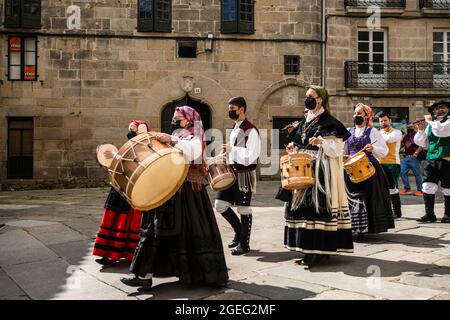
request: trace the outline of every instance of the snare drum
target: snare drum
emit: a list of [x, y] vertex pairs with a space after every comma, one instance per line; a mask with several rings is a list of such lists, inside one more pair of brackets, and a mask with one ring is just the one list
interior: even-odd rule
[[219, 154], [219, 156], [207, 159], [208, 169], [208, 180], [212, 189], [215, 191], [222, 191], [227, 189], [231, 187], [236, 181], [236, 177], [231, 168], [227, 165], [225, 156]]
[[280, 158], [281, 177], [281, 181], [283, 189], [292, 190], [305, 189], [311, 187], [315, 184], [315, 181], [313, 173], [313, 159], [311, 154], [305, 153], [296, 153], [292, 154], [288, 154]]
[[376, 171], [375, 168], [367, 156], [364, 152], [359, 152], [344, 161], [344, 167], [350, 179], [354, 183], [359, 183], [364, 181], [368, 179], [374, 175]]
[[184, 157], [181, 151], [167, 144], [162, 143], [154, 138], [155, 132], [149, 132], [138, 135], [127, 142], [119, 149], [108, 170], [111, 184], [119, 193], [127, 199], [131, 206], [138, 210], [145, 211], [158, 207], [171, 198], [178, 190], [184, 182], [190, 165], [185, 163]]

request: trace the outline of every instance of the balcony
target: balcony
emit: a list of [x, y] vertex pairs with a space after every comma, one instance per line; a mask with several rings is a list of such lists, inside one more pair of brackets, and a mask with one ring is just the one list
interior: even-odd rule
[[450, 62], [441, 63], [435, 62], [389, 62], [379, 63], [351, 61], [345, 61], [345, 85], [347, 89], [379, 89], [383, 90], [390, 89], [402, 90], [405, 89], [409, 90], [414, 89], [431, 89], [446, 90], [450, 89]]
[[381, 10], [381, 14], [401, 14], [405, 11], [406, 5], [406, 0], [345, 0], [344, 2], [347, 13], [352, 14], [364, 15], [368, 15], [374, 12], [368, 8], [375, 7], [379, 7]]
[[450, 0], [420, 0], [420, 8], [424, 14], [431, 15], [440, 15], [444, 14], [446, 15], [450, 14]]

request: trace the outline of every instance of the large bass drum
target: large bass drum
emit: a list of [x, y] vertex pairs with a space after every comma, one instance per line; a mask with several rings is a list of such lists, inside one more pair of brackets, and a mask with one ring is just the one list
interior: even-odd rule
[[108, 169], [111, 185], [122, 195], [127, 199], [131, 206], [138, 210], [145, 211], [155, 208], [161, 205], [173, 196], [178, 190], [184, 182], [188, 172], [189, 166], [185, 161], [184, 157], [181, 151], [167, 144], [161, 143], [154, 137], [157, 132], [147, 132], [139, 135], [131, 139], [122, 146], [112, 161]]

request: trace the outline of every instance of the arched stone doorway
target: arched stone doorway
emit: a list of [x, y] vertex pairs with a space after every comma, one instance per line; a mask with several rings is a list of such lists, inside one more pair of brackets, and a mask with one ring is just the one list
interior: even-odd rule
[[161, 131], [167, 133], [171, 134], [171, 122], [174, 111], [177, 106], [189, 106], [193, 108], [200, 114], [205, 131], [211, 128], [212, 124], [212, 119], [211, 110], [209, 106], [201, 102], [202, 101], [192, 99], [189, 95], [187, 95], [181, 99], [172, 102], [165, 105], [162, 110], [161, 115]]

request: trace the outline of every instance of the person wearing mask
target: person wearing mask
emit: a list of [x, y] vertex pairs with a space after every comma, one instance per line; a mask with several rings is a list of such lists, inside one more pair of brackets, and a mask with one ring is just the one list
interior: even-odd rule
[[290, 143], [287, 148], [288, 153], [302, 152], [312, 155], [313, 159], [311, 165], [314, 170], [315, 183], [312, 187], [286, 192], [287, 197], [279, 200], [285, 201], [285, 216], [284, 245], [287, 250], [304, 253], [304, 257], [299, 262], [304, 265], [311, 267], [330, 257], [345, 252], [353, 252], [353, 244], [351, 224], [351, 218], [349, 211], [343, 170], [343, 147], [350, 134], [342, 123], [330, 114], [329, 97], [327, 90], [320, 86], [313, 85], [308, 88], [305, 99], [305, 107], [308, 111], [306, 118], [288, 128]]
[[224, 285], [228, 280], [228, 272], [225, 260], [220, 233], [211, 203], [205, 187], [207, 183], [206, 175], [205, 148], [204, 131], [200, 115], [192, 108], [188, 106], [176, 107], [172, 120], [173, 134], [159, 133], [154, 137], [160, 142], [169, 144], [182, 151], [186, 161], [189, 165], [189, 170], [185, 181], [175, 195], [159, 207], [143, 213], [140, 229], [140, 240], [136, 249], [130, 268], [131, 275], [121, 279], [121, 282], [129, 286], [140, 287], [139, 291], [147, 291], [152, 289], [153, 277], [178, 277], [181, 284]]
[[427, 153], [424, 170], [424, 177], [422, 190], [425, 204], [425, 215], [418, 219], [419, 222], [435, 222], [437, 219], [434, 211], [435, 199], [435, 195], [438, 189], [438, 183], [440, 182], [444, 198], [445, 211], [441, 223], [450, 223], [450, 119], [449, 117], [450, 101], [439, 101], [428, 108], [430, 115], [425, 115], [425, 121], [419, 122], [417, 126], [418, 131], [414, 138], [414, 142], [418, 145], [424, 148], [428, 148]]
[[376, 233], [385, 232], [395, 227], [392, 210], [391, 202], [387, 177], [377, 158], [384, 158], [388, 153], [388, 148], [380, 132], [373, 127], [372, 110], [369, 106], [360, 103], [355, 106], [354, 113], [354, 127], [348, 128], [352, 136], [346, 141], [345, 150], [347, 155], [352, 156], [361, 151], [364, 152], [375, 169], [375, 174], [368, 179], [359, 183], [353, 183], [347, 176], [346, 181], [352, 198], [350, 202], [350, 210], [352, 217], [352, 228], [355, 235], [361, 240], [366, 233]]
[[[228, 109], [229, 117], [235, 122], [229, 138], [229, 143], [222, 146], [223, 150], [228, 156], [228, 162], [231, 166], [237, 178], [235, 183], [228, 189], [218, 192], [215, 202], [215, 208], [217, 212], [223, 216], [232, 227], [234, 231], [234, 237], [227, 247], [232, 248], [231, 255], [242, 255], [250, 252], [250, 239], [252, 223], [252, 216], [251, 199], [256, 190], [256, 171], [258, 158], [260, 153], [261, 143], [258, 129], [248, 119], [246, 114], [247, 108], [246, 100], [242, 97], [234, 97], [228, 101]], [[236, 214], [231, 206], [237, 206], [237, 212], [240, 218]]]

